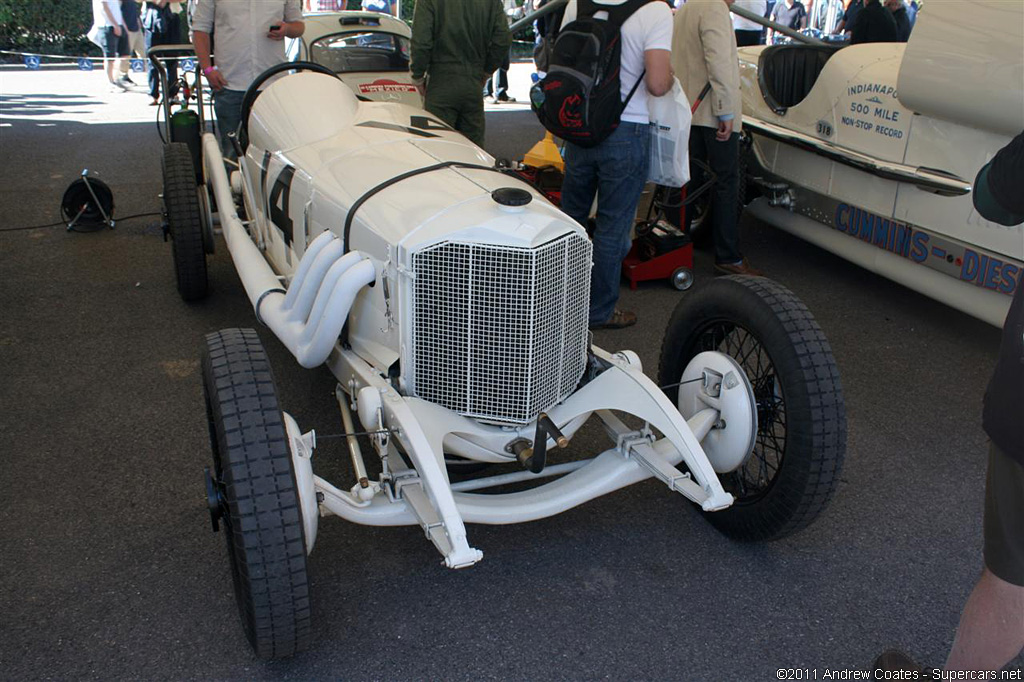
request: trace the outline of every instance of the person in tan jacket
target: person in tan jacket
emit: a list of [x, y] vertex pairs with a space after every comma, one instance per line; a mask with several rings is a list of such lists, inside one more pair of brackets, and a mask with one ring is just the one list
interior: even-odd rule
[[[737, 47], [729, 10], [734, 0], [689, 0], [675, 14], [671, 63], [685, 93], [695, 99], [709, 82], [710, 90], [693, 114], [690, 141], [690, 158], [705, 160], [718, 178], [711, 192], [711, 214], [716, 270], [723, 273], [758, 275], [763, 274], [751, 267], [740, 251], [738, 223], [739, 213], [738, 183], [739, 140], [742, 118]], [[701, 184], [700, 173], [695, 167], [693, 175], [695, 186]]]

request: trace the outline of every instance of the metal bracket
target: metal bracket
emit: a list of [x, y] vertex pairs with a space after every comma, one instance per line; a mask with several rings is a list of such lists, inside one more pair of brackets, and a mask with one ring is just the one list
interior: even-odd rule
[[[704, 511], [714, 511], [730, 505], [712, 503], [711, 491], [695, 482], [689, 472], [683, 472], [668, 463], [662, 455], [658, 453], [650, 442], [636, 442], [630, 446], [627, 455], [647, 470], [656, 478], [666, 484], [669, 489], [679, 493], [700, 505]], [[731, 495], [728, 503], [732, 502]]]
[[316, 435], [314, 429], [300, 436], [292, 438], [292, 443], [294, 450], [298, 456], [307, 459], [311, 459], [316, 445]]
[[473, 555], [467, 560], [456, 562], [451, 561], [454, 550], [445, 525], [436, 509], [427, 496], [417, 475], [396, 477], [395, 487], [397, 494], [406, 502], [418, 520], [425, 533], [426, 538], [432, 542], [440, 553], [445, 557], [444, 564], [450, 568], [457, 569], [472, 566], [483, 558], [483, 553], [478, 550], [471, 550]]

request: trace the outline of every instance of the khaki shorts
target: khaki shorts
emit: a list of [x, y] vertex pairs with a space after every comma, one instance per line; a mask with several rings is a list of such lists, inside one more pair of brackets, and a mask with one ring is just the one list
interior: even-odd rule
[[1000, 579], [1018, 586], [1024, 586], [1024, 467], [992, 444], [990, 450], [986, 484], [984, 523], [984, 559], [986, 567]]

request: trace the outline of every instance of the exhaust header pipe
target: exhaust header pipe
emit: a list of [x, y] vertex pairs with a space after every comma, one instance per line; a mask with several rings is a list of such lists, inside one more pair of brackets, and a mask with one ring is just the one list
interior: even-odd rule
[[234, 209], [234, 203], [218, 142], [212, 134], [203, 134], [203, 153], [207, 173], [219, 208], [224, 237], [240, 278], [257, 316], [284, 344], [304, 368], [313, 368], [325, 363], [342, 330], [358, 292], [376, 279], [376, 269], [371, 260], [358, 252], [343, 253], [341, 241], [330, 231], [324, 232], [313, 241], [302, 257], [290, 288], [286, 291], [260, 250], [253, 242]]

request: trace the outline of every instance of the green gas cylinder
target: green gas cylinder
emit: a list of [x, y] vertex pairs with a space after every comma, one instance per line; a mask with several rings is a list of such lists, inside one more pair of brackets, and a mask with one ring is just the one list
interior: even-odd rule
[[199, 117], [197, 112], [183, 106], [180, 110], [172, 114], [170, 120], [170, 142], [185, 142], [190, 151], [197, 178], [197, 182], [201, 182], [202, 178], [201, 146]]

